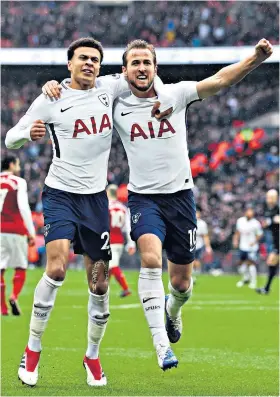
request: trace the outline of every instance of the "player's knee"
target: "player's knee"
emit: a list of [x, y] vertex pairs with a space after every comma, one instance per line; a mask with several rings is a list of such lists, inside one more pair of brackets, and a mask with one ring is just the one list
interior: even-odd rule
[[55, 281], [63, 281], [65, 278], [66, 274], [66, 270], [62, 267], [57, 267], [49, 270], [46, 270], [46, 273], [48, 276], [49, 277]]
[[89, 284], [89, 288], [91, 292], [97, 295], [104, 295], [108, 290], [108, 280], [97, 280], [97, 281], [94, 285], [91, 281]]
[[56, 255], [58, 256], [53, 256], [50, 258], [48, 258], [46, 269], [46, 274], [52, 279], [56, 281], [62, 281], [65, 279], [66, 273], [66, 260], [64, 256], [65, 255]]
[[149, 268], [161, 268], [162, 266], [162, 259], [161, 255], [155, 252], [143, 252], [141, 255], [141, 259], [142, 267]]
[[175, 274], [171, 276], [170, 279], [171, 284], [174, 289], [180, 292], [184, 292], [188, 290], [191, 284], [191, 275], [185, 274]]

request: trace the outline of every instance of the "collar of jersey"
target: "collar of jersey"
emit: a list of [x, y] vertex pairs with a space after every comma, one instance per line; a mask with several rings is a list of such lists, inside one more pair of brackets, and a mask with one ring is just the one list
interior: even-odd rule
[[149, 102], [154, 103], [158, 98], [157, 96], [148, 98], [142, 98], [138, 97], [131, 92], [131, 98], [133, 102], [135, 101], [137, 103], [145, 102]]
[[90, 88], [92, 89], [84, 90], [80, 90], [74, 89], [70, 87], [69, 86], [70, 82], [71, 84], [71, 79], [69, 78], [65, 78], [67, 79], [64, 79], [61, 83], [64, 88], [68, 90], [70, 90], [76, 92], [81, 92], [88, 93], [96, 90], [96, 87]]

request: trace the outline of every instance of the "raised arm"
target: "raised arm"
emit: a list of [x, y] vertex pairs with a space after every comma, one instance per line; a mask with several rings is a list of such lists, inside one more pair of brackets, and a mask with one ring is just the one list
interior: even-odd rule
[[220, 70], [216, 74], [197, 83], [196, 87], [200, 100], [216, 94], [223, 89], [234, 85], [241, 81], [246, 75], [256, 68], [272, 55], [273, 51], [272, 46], [269, 41], [263, 38], [258, 43], [255, 47], [254, 54], [239, 62], [225, 67]]

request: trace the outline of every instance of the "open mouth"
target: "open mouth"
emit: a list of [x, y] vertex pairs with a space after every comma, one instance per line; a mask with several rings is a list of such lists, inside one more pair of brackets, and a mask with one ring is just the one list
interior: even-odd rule
[[83, 69], [82, 72], [87, 75], [93, 75], [93, 71], [89, 69]]
[[143, 81], [147, 80], [147, 76], [145, 75], [139, 75], [138, 77], [137, 75], [137, 80], [142, 81]]

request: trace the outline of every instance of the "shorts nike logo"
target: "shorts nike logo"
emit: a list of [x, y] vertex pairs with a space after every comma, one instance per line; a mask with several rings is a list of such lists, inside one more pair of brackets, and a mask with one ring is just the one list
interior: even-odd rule
[[61, 112], [64, 112], [69, 109], [73, 107], [74, 106], [71, 106], [65, 109], [61, 109]]
[[121, 116], [124, 116], [129, 114], [133, 112], [131, 112], [125, 113], [121, 112]]
[[142, 302], [145, 303], [149, 301], [150, 300], [158, 298], [156, 297], [152, 297], [148, 298], [143, 298]]
[[196, 247], [193, 247], [189, 249], [191, 253], [193, 251], [194, 251]]

